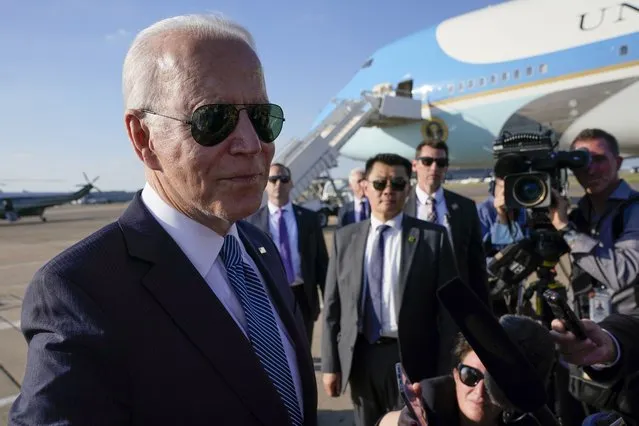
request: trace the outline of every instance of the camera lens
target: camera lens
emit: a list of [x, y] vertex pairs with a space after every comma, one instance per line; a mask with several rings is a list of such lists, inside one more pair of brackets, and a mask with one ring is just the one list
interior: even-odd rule
[[547, 190], [545, 182], [536, 176], [522, 176], [516, 180], [513, 186], [513, 193], [515, 200], [523, 206], [528, 207], [533, 207], [542, 202], [545, 198], [547, 194]]

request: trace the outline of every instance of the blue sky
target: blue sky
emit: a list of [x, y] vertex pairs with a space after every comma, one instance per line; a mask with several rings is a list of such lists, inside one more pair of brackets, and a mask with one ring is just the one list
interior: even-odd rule
[[[2, 0], [0, 5], [0, 176], [1, 190], [68, 190], [83, 182], [82, 171], [92, 177], [100, 175], [97, 185], [103, 190], [138, 189], [144, 184], [141, 165], [131, 150], [122, 122], [121, 66], [128, 47], [136, 32], [160, 19], [180, 14], [218, 11], [246, 26], [254, 35], [265, 71], [270, 100], [283, 106], [287, 120], [277, 145], [284, 145], [293, 137], [303, 137], [322, 108], [350, 79], [363, 63], [375, 50], [399, 38], [435, 24], [445, 18], [499, 2], [495, 0], [415, 1], [318, 0], [313, 2], [288, 0], [153, 1], [41, 0], [34, 2]], [[339, 168], [346, 171], [354, 163], [347, 161]], [[36, 179], [52, 179], [56, 182], [40, 182]]]

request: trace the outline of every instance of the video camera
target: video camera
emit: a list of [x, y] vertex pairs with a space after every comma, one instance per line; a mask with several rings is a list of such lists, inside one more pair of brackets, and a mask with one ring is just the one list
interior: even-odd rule
[[567, 185], [567, 169], [575, 170], [587, 166], [590, 161], [589, 152], [580, 150], [572, 151], [561, 151], [555, 150], [558, 144], [552, 131], [541, 133], [522, 133], [512, 134], [505, 131], [494, 143], [493, 150], [496, 161], [494, 168], [495, 177], [504, 178], [504, 194], [506, 207], [510, 209], [526, 209], [528, 237], [510, 245], [494, 256], [488, 267], [491, 272], [499, 281], [492, 291], [493, 296], [512, 289], [531, 274], [536, 271], [541, 281], [535, 288], [540, 295], [554, 279], [552, 268], [569, 249], [559, 232], [555, 230], [548, 216], [548, 209], [553, 203], [553, 190], [563, 192]]
[[567, 151], [555, 151], [559, 141], [555, 140], [553, 132], [550, 130], [544, 133], [521, 133], [513, 134], [505, 132], [496, 140], [493, 146], [493, 154], [496, 159], [494, 170], [495, 176], [504, 178], [505, 201], [507, 208], [540, 209], [550, 207], [552, 202], [552, 188], [560, 192], [566, 187], [567, 177], [566, 169], [574, 170], [587, 166], [590, 161], [589, 153], [583, 150]]

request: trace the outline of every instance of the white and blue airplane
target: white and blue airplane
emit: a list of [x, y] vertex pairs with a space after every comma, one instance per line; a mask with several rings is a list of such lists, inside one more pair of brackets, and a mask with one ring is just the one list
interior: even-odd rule
[[[339, 154], [360, 161], [380, 152], [394, 152], [409, 158], [413, 157], [416, 145], [434, 132], [448, 143], [452, 167], [462, 169], [478, 169], [492, 167], [492, 142], [504, 131], [528, 131], [551, 127], [560, 137], [560, 147], [565, 148], [580, 130], [587, 127], [600, 127], [617, 136], [623, 156], [632, 157], [639, 154], [639, 0], [513, 0], [449, 19], [383, 47], [373, 54], [345, 87], [336, 95], [336, 99], [357, 99], [362, 92], [385, 86], [408, 89], [413, 98], [422, 100], [422, 120], [389, 126], [362, 127], [342, 148]], [[331, 102], [315, 121], [315, 126], [336, 107]]]

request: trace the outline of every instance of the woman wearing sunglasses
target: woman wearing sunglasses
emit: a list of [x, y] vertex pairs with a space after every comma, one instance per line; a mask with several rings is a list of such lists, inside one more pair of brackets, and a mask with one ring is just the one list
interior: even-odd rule
[[[427, 426], [495, 426], [510, 425], [521, 426], [538, 425], [537, 421], [529, 416], [504, 416], [502, 408], [494, 404], [486, 389], [485, 381], [486, 369], [477, 355], [461, 333], [459, 333], [453, 353], [456, 364], [450, 375], [427, 379], [412, 385], [415, 394], [421, 395], [422, 403], [427, 414]], [[555, 361], [553, 344], [546, 329], [529, 318], [512, 315], [504, 315], [500, 320], [501, 325], [509, 336], [522, 350], [534, 366], [539, 375], [545, 378], [547, 384]], [[398, 426], [420, 425], [405, 407], [403, 410], [389, 413], [379, 422], [377, 426]]]

